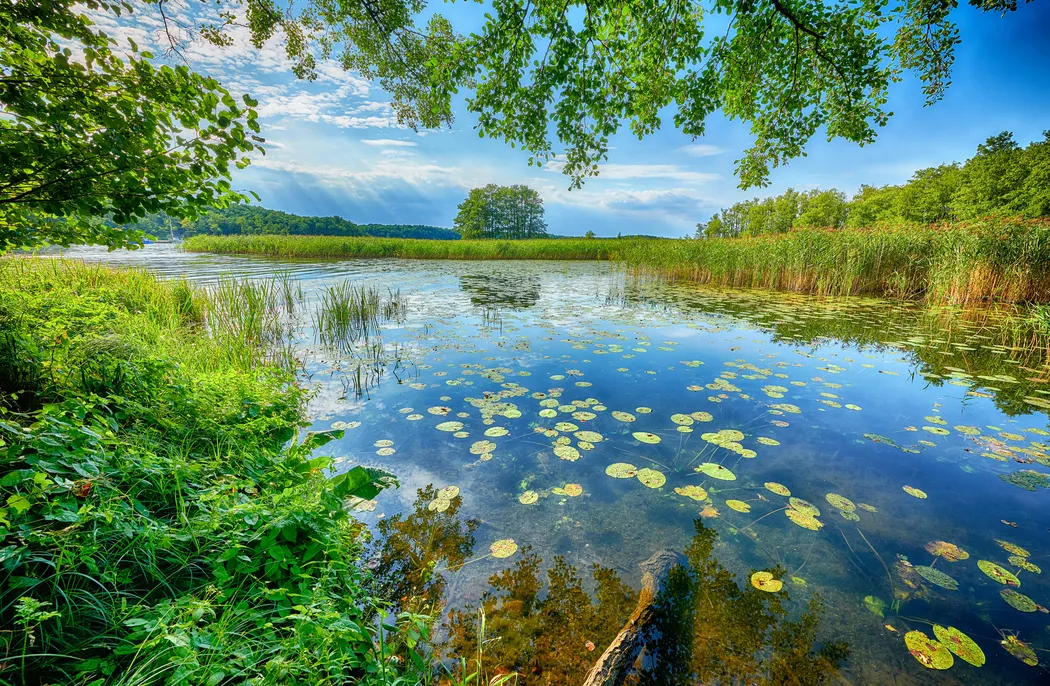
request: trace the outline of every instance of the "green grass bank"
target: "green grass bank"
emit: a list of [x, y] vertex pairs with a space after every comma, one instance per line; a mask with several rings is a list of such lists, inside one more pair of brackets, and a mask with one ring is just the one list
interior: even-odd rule
[[376, 618], [384, 604], [368, 592], [369, 575], [361, 568], [362, 532], [343, 506], [350, 480], [326, 476], [331, 459], [311, 454], [330, 437], [324, 434], [297, 435], [304, 422], [304, 391], [296, 385], [293, 364], [280, 344], [284, 296], [280, 283], [229, 282], [208, 293], [182, 282], [160, 282], [148, 273], [53, 260], [0, 258], [0, 683], [35, 684], [417, 684], [427, 679], [405, 672], [424, 665], [413, 647], [426, 631], [426, 618], [404, 615], [386, 620], [394, 628], [378, 636]]
[[1050, 302], [1050, 224], [1049, 220], [991, 219], [979, 221], [927, 226], [909, 224], [845, 230], [797, 229], [783, 234], [711, 240], [639, 239], [582, 239], [438, 241], [361, 238], [267, 236], [197, 236], [186, 241], [183, 248], [190, 251], [300, 258], [341, 258], [392, 257], [432, 259], [550, 259], [619, 261], [629, 268], [702, 283], [839, 295], [867, 294], [894, 297], [924, 297], [931, 302], [966, 303], [985, 301], [1014, 302]]

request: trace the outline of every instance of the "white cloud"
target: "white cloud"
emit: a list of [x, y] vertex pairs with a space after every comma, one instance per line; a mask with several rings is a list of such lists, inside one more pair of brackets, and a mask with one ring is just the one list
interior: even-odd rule
[[691, 144], [680, 149], [687, 154], [694, 157], [704, 157], [720, 155], [725, 152], [723, 149], [713, 145], [707, 144]]
[[369, 146], [384, 147], [414, 147], [418, 145], [417, 142], [394, 139], [363, 139], [359, 142]]

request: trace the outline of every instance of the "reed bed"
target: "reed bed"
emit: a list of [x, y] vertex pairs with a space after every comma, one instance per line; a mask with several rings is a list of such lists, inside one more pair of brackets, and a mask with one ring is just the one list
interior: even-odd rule
[[931, 302], [966, 303], [985, 301], [1012, 302], [1050, 302], [1050, 220], [997, 219], [964, 224], [891, 226], [848, 230], [802, 229], [779, 235], [698, 241], [678, 241], [661, 245], [636, 244], [626, 249], [617, 256], [630, 267], [703, 283], [837, 295], [868, 294], [911, 298], [922, 297]]
[[672, 278], [720, 285], [795, 291], [826, 295], [873, 295], [922, 299], [939, 303], [1014, 302], [1050, 302], [1050, 219], [1001, 218], [939, 225], [888, 225], [862, 229], [799, 229], [783, 234], [731, 239], [687, 240], [648, 238], [437, 241], [369, 238], [273, 236], [197, 236], [186, 241], [183, 248], [190, 251], [245, 254], [300, 258], [347, 258], [390, 257], [433, 259], [462, 259], [611, 260], [641, 272], [657, 273]]
[[186, 251], [232, 254], [247, 254], [291, 258], [398, 258], [476, 260], [610, 260], [632, 243], [651, 241], [671, 243], [672, 239], [582, 239], [476, 240], [437, 240], [355, 237], [254, 235], [248, 236], [202, 236], [189, 237], [182, 245]]

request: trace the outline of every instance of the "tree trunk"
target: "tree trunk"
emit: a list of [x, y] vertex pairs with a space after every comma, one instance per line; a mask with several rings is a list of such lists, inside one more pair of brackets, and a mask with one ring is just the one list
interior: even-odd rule
[[582, 686], [621, 686], [645, 644], [648, 626], [654, 618], [656, 602], [669, 573], [674, 567], [683, 564], [682, 556], [672, 551], [662, 549], [640, 565], [643, 573], [641, 590], [637, 606], [626, 623], [589, 672]]

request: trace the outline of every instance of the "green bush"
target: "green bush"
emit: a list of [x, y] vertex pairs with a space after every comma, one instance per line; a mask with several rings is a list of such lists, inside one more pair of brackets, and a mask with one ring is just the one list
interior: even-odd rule
[[262, 349], [229, 351], [238, 344], [207, 320], [210, 296], [182, 282], [159, 282], [148, 274], [58, 261], [0, 259], [0, 441], [0, 565], [2, 569], [0, 683], [30, 684], [399, 683], [405, 664], [423, 667], [418, 653], [406, 649], [426, 634], [425, 618], [403, 615], [381, 641], [376, 631], [384, 603], [363, 591], [368, 579], [359, 565], [362, 532], [343, 507], [350, 483], [326, 477], [330, 459], [310, 454], [332, 436], [317, 433], [289, 444], [302, 425], [304, 396], [290, 368]]

